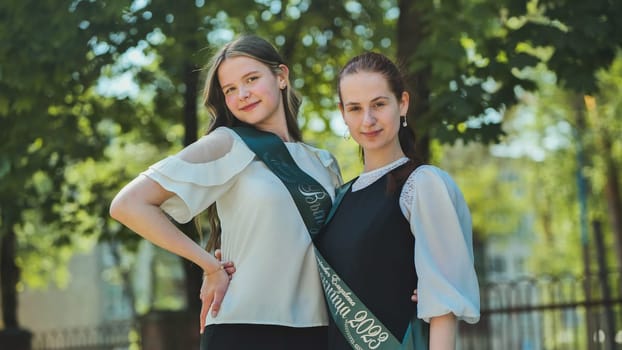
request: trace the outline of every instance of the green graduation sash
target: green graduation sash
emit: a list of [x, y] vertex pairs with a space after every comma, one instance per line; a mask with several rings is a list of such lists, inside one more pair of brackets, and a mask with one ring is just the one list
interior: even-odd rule
[[[419, 350], [428, 349], [428, 335], [423, 322], [414, 315], [401, 343], [388, 329], [360, 300], [356, 295], [329, 265], [316, 248], [315, 255], [328, 308], [337, 326], [353, 349], [392, 350]], [[298, 167], [285, 145], [275, 134], [246, 127], [231, 128], [243, 139], [246, 144], [286, 186], [298, 208], [312, 239], [319, 233], [323, 225], [330, 220], [344, 195], [348, 192], [351, 181], [337, 190], [335, 203], [331, 205], [331, 198], [327, 191], [314, 179]]]

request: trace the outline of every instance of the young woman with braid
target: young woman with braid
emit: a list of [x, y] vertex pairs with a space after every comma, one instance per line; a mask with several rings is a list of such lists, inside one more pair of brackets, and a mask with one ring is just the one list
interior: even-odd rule
[[[415, 349], [415, 343], [434, 350], [455, 349], [457, 320], [474, 323], [479, 320], [479, 288], [474, 268], [470, 212], [458, 186], [444, 170], [419, 162], [414, 145], [414, 132], [408, 127], [405, 115], [409, 106], [409, 96], [397, 66], [382, 54], [365, 53], [350, 60], [340, 72], [338, 83], [339, 107], [350, 133], [362, 149], [364, 168], [362, 174], [343, 187], [342, 195], [334, 205], [336, 210], [315, 242], [324, 260], [319, 268], [329, 307], [334, 313], [329, 326], [329, 350], [362, 349]], [[412, 303], [409, 298], [416, 287], [418, 303]], [[393, 347], [388, 345], [392, 339]]]

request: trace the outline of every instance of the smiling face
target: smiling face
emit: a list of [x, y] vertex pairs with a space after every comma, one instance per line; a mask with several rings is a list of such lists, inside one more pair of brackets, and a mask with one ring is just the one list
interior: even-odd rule
[[409, 99], [407, 92], [403, 92], [398, 99], [395, 94], [390, 88], [388, 82], [382, 74], [373, 72], [360, 71], [343, 76], [340, 82], [339, 87], [341, 102], [339, 106], [350, 133], [357, 143], [363, 148], [366, 165], [369, 158], [392, 160], [396, 157], [403, 156], [398, 137], [400, 125], [400, 116], [405, 115], [407, 111]]
[[259, 129], [274, 132], [282, 131], [286, 126], [284, 107], [281, 91], [286, 86], [288, 71], [286, 65], [281, 65], [279, 70], [276, 74], [265, 64], [257, 60], [242, 55], [225, 59], [218, 68], [217, 74], [221, 89], [224, 95], [226, 105], [236, 118], [246, 123], [253, 125]]

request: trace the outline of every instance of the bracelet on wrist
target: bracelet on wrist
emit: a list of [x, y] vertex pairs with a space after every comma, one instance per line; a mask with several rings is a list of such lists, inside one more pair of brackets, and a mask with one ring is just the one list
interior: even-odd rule
[[219, 267], [211, 272], [203, 271], [203, 278], [206, 278], [213, 274], [222, 270], [224, 270], [224, 267], [221, 265], [219, 265]]

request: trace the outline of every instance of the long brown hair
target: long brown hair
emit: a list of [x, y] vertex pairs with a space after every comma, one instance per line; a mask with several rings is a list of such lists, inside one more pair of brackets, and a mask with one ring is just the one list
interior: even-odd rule
[[[218, 77], [218, 70], [223, 61], [229, 58], [244, 56], [262, 62], [275, 74], [281, 73], [281, 65], [287, 65], [274, 46], [264, 39], [258, 36], [246, 34], [239, 37], [223, 46], [212, 58], [208, 64], [203, 96], [203, 102], [211, 117], [211, 122], [207, 134], [219, 127], [252, 126], [245, 123], [236, 118], [226, 105], [225, 100]], [[291, 86], [288, 80], [286, 86], [281, 92], [284, 105], [286, 123], [289, 134], [295, 141], [302, 141], [302, 134], [298, 125], [297, 118], [301, 100], [298, 94]], [[215, 203], [206, 210], [210, 234], [205, 248], [209, 251], [220, 246], [220, 239], [221, 229]]]
[[[403, 92], [407, 92], [405, 80], [397, 65], [386, 56], [382, 54], [373, 52], [367, 52], [356, 56], [348, 61], [338, 74], [337, 87], [340, 103], [342, 103], [341, 88], [341, 81], [345, 76], [361, 72], [378, 73], [385, 78], [391, 91], [399, 102]], [[401, 122], [398, 133], [398, 137], [401, 149], [410, 160], [406, 166], [403, 166], [389, 174], [388, 192], [393, 192], [393, 190], [404, 182], [413, 170], [423, 163], [415, 148], [415, 135], [413, 130], [408, 126], [404, 126]], [[406, 119], [407, 116], [400, 116]], [[361, 155], [363, 151], [361, 147]]]

